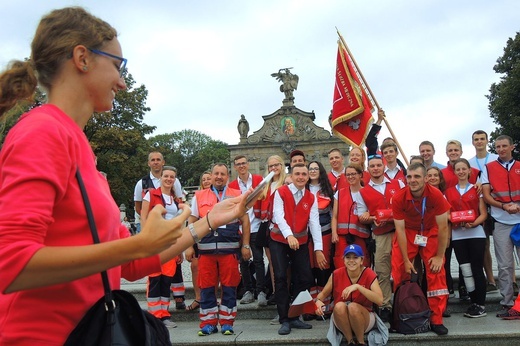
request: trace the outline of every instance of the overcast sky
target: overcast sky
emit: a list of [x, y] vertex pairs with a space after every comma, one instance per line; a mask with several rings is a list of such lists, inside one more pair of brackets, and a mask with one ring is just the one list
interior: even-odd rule
[[[487, 95], [491, 84], [500, 78], [493, 70], [496, 59], [502, 55], [508, 38], [520, 31], [520, 0], [471, 1], [421, 0], [332, 0], [300, 1], [272, 0], [250, 1], [243, 0], [117, 1], [18, 0], [0, 2], [0, 66], [4, 67], [11, 59], [22, 59], [30, 55], [30, 44], [40, 17], [52, 9], [78, 4], [108, 22], [118, 30], [124, 56], [128, 59], [128, 68], [138, 85], [144, 84], [149, 92], [147, 104], [151, 109], [143, 121], [158, 128], [154, 135], [193, 128], [229, 144], [238, 144], [237, 122], [243, 113], [250, 124], [250, 134], [262, 127], [262, 115], [272, 114], [281, 106], [284, 95], [279, 90], [280, 83], [270, 76], [281, 68], [293, 67], [292, 72], [299, 76], [298, 90], [294, 92], [296, 106], [303, 110], [316, 112], [316, 124], [330, 130], [327, 120], [332, 104], [337, 46], [336, 26], [342, 33], [379, 104], [386, 112], [388, 121], [407, 156], [418, 153], [418, 144], [427, 138], [437, 146], [436, 162], [446, 162], [445, 143], [450, 139], [457, 139], [464, 143], [464, 157], [474, 157], [470, 134], [478, 128], [491, 132], [495, 127], [489, 116]], [[380, 136], [386, 137], [389, 133], [384, 129]]]

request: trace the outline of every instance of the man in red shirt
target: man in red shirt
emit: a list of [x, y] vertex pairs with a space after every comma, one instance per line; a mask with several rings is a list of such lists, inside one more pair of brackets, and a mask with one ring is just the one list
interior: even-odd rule
[[396, 268], [392, 271], [395, 275], [394, 280], [394, 287], [398, 286], [402, 281], [408, 279], [411, 272], [417, 273], [412, 262], [418, 252], [425, 264], [428, 291], [427, 295], [429, 306], [432, 311], [431, 320], [431, 330], [440, 336], [448, 333], [448, 329], [444, 326], [442, 314], [446, 307], [449, 293], [446, 284], [446, 278], [443, 264], [448, 237], [448, 213], [450, 209], [450, 205], [439, 190], [427, 184], [425, 180], [426, 172], [425, 166], [419, 163], [414, 163], [407, 169], [407, 186], [395, 194], [392, 200], [392, 207], [397, 239], [393, 246]]

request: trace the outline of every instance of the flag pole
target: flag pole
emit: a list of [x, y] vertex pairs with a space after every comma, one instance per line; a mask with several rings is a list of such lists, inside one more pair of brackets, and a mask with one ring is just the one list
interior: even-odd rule
[[[366, 81], [353, 56], [337, 27], [336, 28], [338, 34], [342, 44], [346, 50], [348, 54], [356, 69], [356, 71], [361, 79], [362, 82], [367, 91], [370, 98], [378, 109], [379, 110], [381, 109], [368, 84]], [[410, 165], [407, 158], [394, 133], [385, 116], [383, 118], [384, 122], [396, 144], [407, 166]]]

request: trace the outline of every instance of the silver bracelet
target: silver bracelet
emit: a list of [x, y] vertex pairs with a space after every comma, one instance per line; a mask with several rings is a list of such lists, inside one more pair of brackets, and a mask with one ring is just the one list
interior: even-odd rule
[[189, 223], [191, 224], [188, 224], [188, 228], [193, 239], [194, 243], [199, 243], [200, 241], [200, 240], [194, 228], [194, 227], [193, 223]]

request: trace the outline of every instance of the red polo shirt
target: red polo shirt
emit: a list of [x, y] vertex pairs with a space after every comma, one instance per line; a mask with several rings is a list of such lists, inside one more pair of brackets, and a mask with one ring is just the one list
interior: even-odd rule
[[421, 230], [421, 226], [423, 203], [423, 199], [425, 199], [424, 221], [424, 231], [438, 228], [435, 217], [441, 215], [450, 210], [450, 205], [446, 200], [441, 192], [436, 188], [426, 183], [424, 188], [423, 197], [417, 200], [413, 198], [409, 186], [402, 189], [395, 194], [392, 200], [392, 205], [394, 220], [405, 220], [405, 228], [408, 229], [420, 231]]

